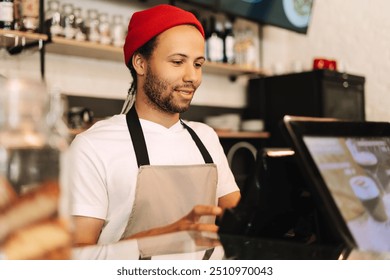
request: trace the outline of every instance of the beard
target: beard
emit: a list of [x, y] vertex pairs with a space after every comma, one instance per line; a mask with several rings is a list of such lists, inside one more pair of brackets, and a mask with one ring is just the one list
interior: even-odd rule
[[145, 83], [143, 87], [145, 93], [148, 98], [148, 103], [156, 109], [162, 112], [165, 112], [173, 114], [178, 113], [182, 113], [188, 110], [190, 105], [191, 100], [185, 102], [180, 104], [178, 100], [175, 100], [175, 89], [182, 88], [188, 88], [195, 91], [195, 86], [191, 84], [188, 84], [176, 86], [170, 86], [169, 82], [160, 78], [156, 75], [155, 75], [148, 65], [146, 76], [145, 79]]

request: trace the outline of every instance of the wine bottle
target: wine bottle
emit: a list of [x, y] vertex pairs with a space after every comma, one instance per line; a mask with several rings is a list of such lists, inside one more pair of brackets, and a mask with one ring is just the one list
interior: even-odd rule
[[14, 13], [14, 6], [13, 0], [0, 0], [0, 28], [3, 29], [9, 29], [9, 30], [13, 29]]

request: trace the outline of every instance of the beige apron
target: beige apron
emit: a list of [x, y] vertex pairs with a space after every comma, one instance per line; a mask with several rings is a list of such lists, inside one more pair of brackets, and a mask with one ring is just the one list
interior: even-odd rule
[[[217, 179], [217, 169], [205, 147], [194, 131], [183, 122], [182, 125], [188, 130], [199, 149], [206, 163], [205, 164], [176, 166], [154, 166], [150, 165], [144, 137], [140, 123], [134, 105], [126, 116], [126, 120], [133, 143], [139, 168], [136, 187], [135, 199], [128, 223], [122, 237], [123, 238], [127, 237], [139, 232], [173, 223], [189, 213], [194, 206], [199, 204], [216, 205], [217, 203], [216, 193]], [[202, 217], [202, 222], [214, 223], [215, 217], [210, 216], [208, 217]]]

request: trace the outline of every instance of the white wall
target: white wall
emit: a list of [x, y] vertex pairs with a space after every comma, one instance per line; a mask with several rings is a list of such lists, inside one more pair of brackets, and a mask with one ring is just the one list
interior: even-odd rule
[[303, 35], [273, 27], [265, 27], [264, 32], [264, 42], [263, 64], [266, 68], [274, 69], [276, 63], [283, 67], [285, 71], [291, 71], [294, 61], [300, 61], [306, 70], [311, 69], [313, 58], [318, 57], [325, 57], [337, 60], [348, 73], [365, 76], [366, 80], [365, 90], [366, 94], [366, 115], [368, 120], [390, 121], [390, 81], [388, 77], [390, 73], [390, 19], [388, 14], [390, 9], [390, 0], [376, 0], [372, 1], [362, 0], [314, 0], [313, 12], [310, 27], [307, 35]]
[[[310, 27], [307, 35], [303, 35], [273, 27], [265, 27], [263, 45], [264, 50], [262, 63], [265, 68], [272, 69], [277, 65], [286, 71], [290, 71], [294, 62], [299, 61], [305, 70], [311, 69], [313, 58], [318, 57], [325, 57], [335, 59], [350, 73], [365, 76], [366, 80], [366, 114], [368, 120], [390, 120], [390, 99], [388, 95], [390, 91], [390, 82], [387, 77], [390, 73], [390, 20], [387, 15], [390, 8], [390, 1], [384, 0], [369, 1], [365, 0], [314, 0], [313, 14]], [[54, 55], [47, 55], [47, 80], [49, 84], [58, 86], [65, 92], [76, 94], [121, 98], [125, 97], [131, 78], [123, 63], [115, 62], [102, 62], [96, 59], [87, 59]], [[205, 75], [203, 83], [194, 99], [194, 104], [234, 107], [241, 107], [245, 105], [245, 79], [240, 79], [235, 83], [231, 83], [226, 77], [217, 75]], [[39, 78], [39, 56], [27, 53], [16, 57], [11, 57], [4, 52], [0, 50], [0, 74], [8, 76], [31, 76]], [[120, 13], [129, 17], [139, 6], [138, 1], [122, 0], [111, 1], [73, 0], [61, 0], [61, 2], [72, 2], [83, 7], [89, 7], [93, 2], [93, 7], [113, 13]]]

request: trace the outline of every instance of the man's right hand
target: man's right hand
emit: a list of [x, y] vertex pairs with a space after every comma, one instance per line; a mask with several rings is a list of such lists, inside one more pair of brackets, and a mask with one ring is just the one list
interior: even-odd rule
[[127, 239], [132, 239], [157, 235], [181, 231], [198, 231], [217, 232], [219, 227], [214, 224], [209, 224], [199, 223], [200, 218], [203, 216], [220, 216], [222, 213], [222, 208], [217, 206], [207, 205], [196, 205], [187, 215], [175, 222], [171, 224], [164, 226], [144, 231], [133, 235], [126, 238]]

